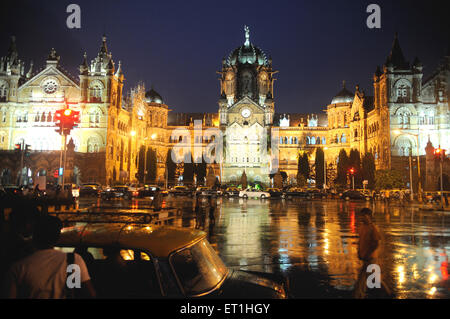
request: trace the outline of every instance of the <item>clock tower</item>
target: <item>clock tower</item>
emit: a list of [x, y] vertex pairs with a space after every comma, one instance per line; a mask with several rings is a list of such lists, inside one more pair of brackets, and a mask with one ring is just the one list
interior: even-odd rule
[[245, 25], [245, 40], [244, 44], [232, 51], [228, 58], [223, 58], [220, 82], [221, 86], [221, 96], [219, 100], [219, 113], [220, 127], [224, 135], [224, 148], [221, 175], [222, 182], [239, 182], [244, 170], [249, 182], [259, 182], [265, 184], [269, 184], [270, 140], [274, 112], [273, 91], [273, 74], [271, 58], [267, 58], [264, 52], [250, 42], [250, 29]]

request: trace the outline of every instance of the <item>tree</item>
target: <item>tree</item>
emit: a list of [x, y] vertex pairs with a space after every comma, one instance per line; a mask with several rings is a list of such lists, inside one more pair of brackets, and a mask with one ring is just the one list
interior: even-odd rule
[[338, 156], [337, 171], [337, 176], [335, 182], [335, 183], [340, 185], [342, 186], [346, 186], [347, 184], [347, 176], [349, 164], [349, 159], [345, 150], [346, 149], [341, 149]]
[[196, 176], [197, 180], [197, 184], [204, 184], [205, 178], [207, 174], [207, 165], [202, 156], [202, 160], [201, 163], [198, 163], [194, 164], [194, 172]]
[[149, 182], [154, 183], [156, 179], [157, 171], [157, 156], [156, 152], [153, 148], [149, 148], [147, 152], [147, 169], [146, 182]]
[[186, 183], [190, 184], [193, 183], [194, 175], [194, 165], [193, 160], [191, 155], [190, 163], [188, 162], [184, 162], [184, 163], [183, 182]]
[[403, 188], [404, 184], [403, 177], [400, 171], [396, 170], [379, 170], [375, 172], [375, 187], [377, 190], [388, 189], [394, 189]]
[[368, 181], [368, 185], [367, 187], [372, 190], [375, 186], [375, 162], [373, 154], [369, 153], [366, 153], [363, 158], [362, 163], [362, 168], [363, 180], [367, 180]]
[[324, 158], [324, 153], [322, 148], [317, 148], [316, 150], [315, 165], [316, 185], [316, 187], [321, 188], [323, 188], [324, 180], [324, 172], [325, 168], [324, 167], [325, 163]]
[[299, 155], [298, 162], [298, 171], [297, 175], [301, 175], [306, 179], [304, 180], [308, 180], [310, 176], [310, 169], [308, 155], [305, 151], [303, 154]]
[[140, 183], [144, 182], [143, 181], [144, 171], [145, 150], [145, 146], [141, 146], [139, 151], [138, 162], [138, 170], [136, 178], [137, 178]]
[[166, 160], [166, 167], [168, 182], [169, 185], [174, 183], [175, 177], [176, 165], [177, 167], [176, 163], [174, 163], [171, 157], [171, 153], [172, 149], [168, 149]]

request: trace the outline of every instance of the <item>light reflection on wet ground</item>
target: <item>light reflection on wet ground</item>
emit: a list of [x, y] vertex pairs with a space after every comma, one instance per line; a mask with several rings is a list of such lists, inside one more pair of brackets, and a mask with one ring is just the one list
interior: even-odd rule
[[[219, 198], [213, 226], [205, 213], [202, 228], [207, 231], [210, 242], [215, 246], [225, 263], [231, 268], [280, 273], [288, 277], [293, 295], [300, 298], [352, 297], [352, 291], [362, 265], [357, 257], [358, 229], [358, 211], [363, 207], [370, 207], [374, 212], [374, 220], [383, 235], [381, 257], [379, 261], [384, 279], [398, 298], [450, 298], [450, 284], [448, 276], [448, 259], [450, 247], [450, 215], [433, 212], [420, 212], [415, 208], [392, 205], [388, 206], [380, 202], [349, 202], [334, 200], [322, 201], [248, 200]], [[174, 225], [186, 227], [196, 227], [195, 216], [190, 212], [192, 205], [191, 199], [181, 197], [173, 199], [168, 197], [166, 204], [170, 206], [182, 207], [184, 212], [182, 217], [175, 220]]]

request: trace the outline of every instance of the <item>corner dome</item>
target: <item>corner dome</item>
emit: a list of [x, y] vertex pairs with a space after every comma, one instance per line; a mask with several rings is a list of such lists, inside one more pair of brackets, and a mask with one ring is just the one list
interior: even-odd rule
[[145, 99], [147, 103], [151, 103], [164, 104], [163, 100], [160, 94], [158, 93], [152, 88], [151, 90], [147, 91], [145, 95]]
[[345, 103], [349, 103], [353, 102], [354, 98], [354, 93], [351, 92], [345, 88], [345, 80], [343, 83], [343, 89], [335, 95], [331, 102], [331, 104]]

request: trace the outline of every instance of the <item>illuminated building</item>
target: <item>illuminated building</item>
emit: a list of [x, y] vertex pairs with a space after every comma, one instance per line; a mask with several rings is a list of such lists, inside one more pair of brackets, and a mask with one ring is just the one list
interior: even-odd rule
[[[81, 124], [70, 133], [67, 172], [76, 183], [95, 181], [105, 184], [136, 181], [140, 166], [147, 158], [146, 152], [150, 147], [156, 151], [157, 165], [156, 182], [163, 182], [165, 178], [165, 166], [168, 150], [180, 143], [189, 141], [194, 161], [200, 157], [202, 149], [212, 141], [211, 129], [218, 129], [224, 134], [222, 159], [213, 165], [214, 173], [222, 182], [238, 182], [245, 171], [249, 182], [270, 183], [269, 172], [273, 164], [272, 152], [278, 153], [279, 170], [287, 173], [289, 183], [296, 183], [298, 155], [307, 151], [313, 164], [316, 148], [324, 148], [326, 162], [335, 166], [340, 149], [358, 149], [361, 155], [373, 153], [377, 169], [399, 169], [408, 177], [408, 154], [420, 157], [424, 189], [436, 189], [437, 166], [431, 155], [433, 146], [449, 150], [450, 124], [448, 101], [450, 92], [450, 52], [446, 55], [438, 69], [428, 79], [423, 80], [423, 67], [417, 57], [411, 65], [406, 61], [396, 36], [390, 53], [382, 68], [378, 67], [373, 77], [373, 96], [368, 95], [358, 85], [353, 93], [344, 86], [324, 110], [317, 110], [316, 114], [275, 113], [273, 60], [250, 41], [250, 31], [246, 26], [244, 43], [223, 59], [220, 74], [220, 91], [218, 113], [172, 113], [155, 89], [147, 90], [140, 84], [124, 96], [122, 92], [124, 80], [121, 63], [116, 66], [107, 48], [105, 36], [95, 58], [88, 63], [87, 54], [83, 57], [78, 80], [69, 75], [61, 66], [60, 58], [52, 48], [43, 69], [33, 73], [33, 64], [27, 70], [19, 57], [14, 37], [6, 56], [0, 59], [0, 177], [3, 184], [15, 183], [20, 172], [13, 146], [23, 141], [31, 146], [33, 152], [25, 162], [22, 181], [29, 181], [40, 175], [47, 175], [48, 180], [59, 166], [61, 138], [55, 131], [53, 116], [56, 110], [64, 107], [66, 102], [80, 112]], [[449, 176], [450, 166], [447, 159], [444, 164], [444, 175]], [[416, 168], [412, 178], [417, 179]]]

